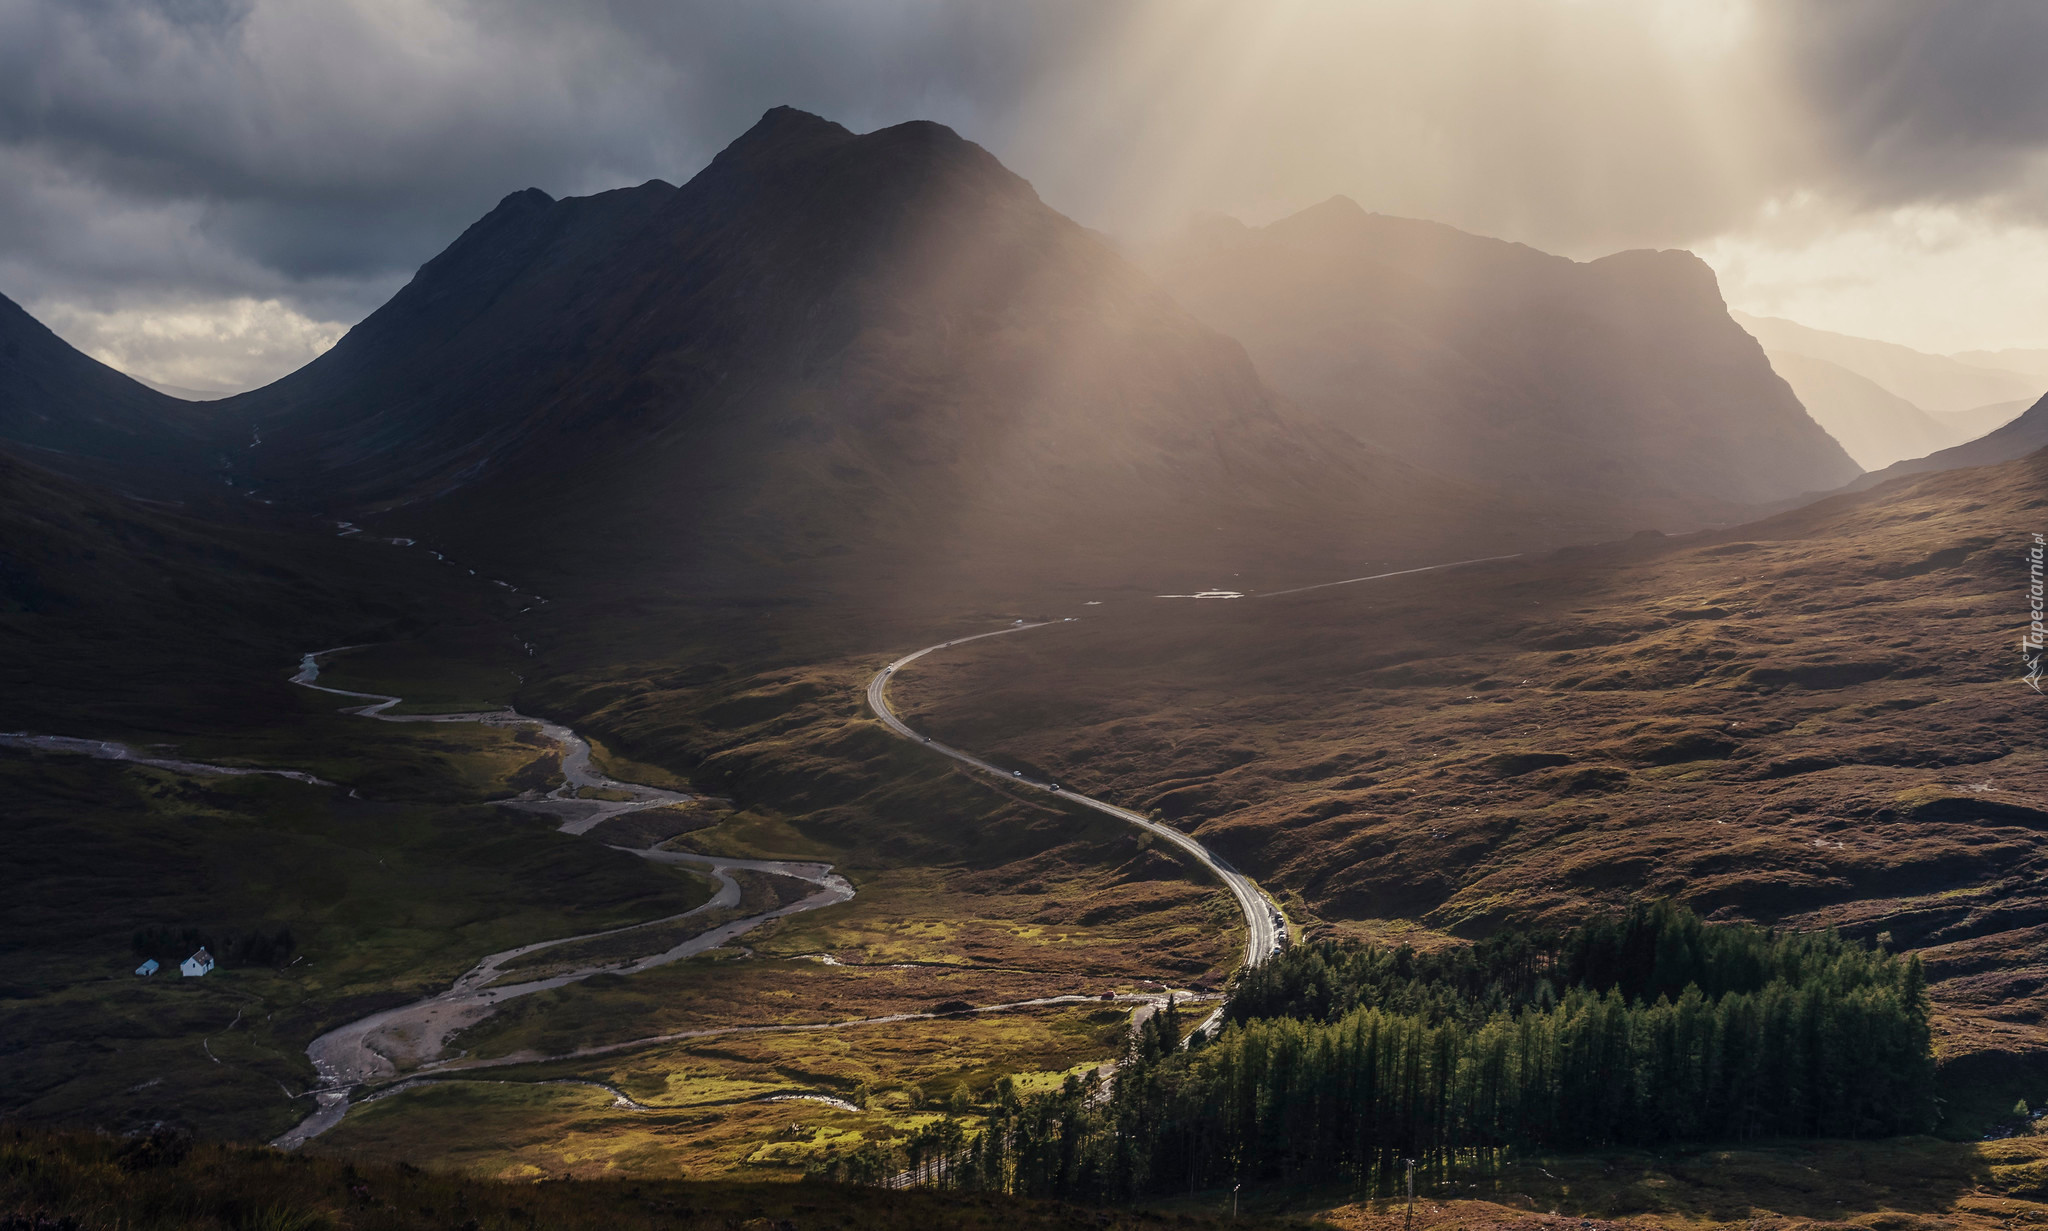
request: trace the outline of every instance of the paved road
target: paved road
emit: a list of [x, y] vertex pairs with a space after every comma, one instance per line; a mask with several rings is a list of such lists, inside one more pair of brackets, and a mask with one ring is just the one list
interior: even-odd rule
[[1419, 573], [1452, 569], [1474, 564], [1494, 562], [1519, 558], [1525, 553], [1506, 554], [1409, 568], [1341, 580], [1311, 584], [1273, 591], [1253, 592], [1248, 597], [1269, 598]]
[[1257, 965], [1275, 954], [1285, 941], [1285, 930], [1278, 912], [1252, 881], [1187, 834], [1135, 812], [1001, 768], [970, 753], [946, 745], [910, 728], [890, 710], [886, 694], [888, 684], [905, 666], [930, 653], [980, 639], [1043, 627], [1054, 621], [1040, 621], [956, 639], [921, 649], [894, 661], [877, 673], [868, 685], [867, 700], [872, 710], [894, 733], [1012, 785], [1052, 793], [1135, 826], [1167, 841], [1212, 872], [1231, 894], [1247, 923], [1246, 965]]

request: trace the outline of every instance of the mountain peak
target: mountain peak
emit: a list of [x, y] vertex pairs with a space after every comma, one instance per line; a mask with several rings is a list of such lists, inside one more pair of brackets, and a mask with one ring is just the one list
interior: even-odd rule
[[507, 194], [495, 208], [496, 210], [517, 209], [527, 209], [552, 205], [555, 201], [548, 193], [536, 187], [530, 187]]
[[1622, 285], [1633, 287], [1644, 292], [1673, 296], [1675, 302], [1682, 302], [1718, 317], [1726, 314], [1715, 271], [1705, 261], [1687, 249], [1633, 249], [1611, 254], [1588, 263], [1589, 269]]
[[842, 126], [822, 117], [786, 105], [771, 108], [751, 127], [728, 145], [713, 161], [713, 165], [737, 161], [750, 162], [760, 160], [779, 161], [812, 153], [854, 139], [854, 134]]
[[1370, 214], [1354, 199], [1344, 194], [1337, 194], [1317, 204], [1300, 211], [1296, 216], [1311, 218], [1364, 218]]

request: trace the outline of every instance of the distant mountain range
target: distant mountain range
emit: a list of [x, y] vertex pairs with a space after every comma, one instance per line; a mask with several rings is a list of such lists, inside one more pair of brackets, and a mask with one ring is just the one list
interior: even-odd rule
[[1830, 362], [1863, 376], [1922, 409], [1937, 414], [1965, 411], [1999, 402], [2038, 398], [2048, 386], [2048, 377], [2035, 377], [2019, 371], [1992, 368], [1952, 357], [1925, 353], [1900, 345], [1819, 330], [1790, 321], [1735, 312], [1733, 317], [1771, 353], [1791, 352]]
[[1855, 478], [1860, 468], [1811, 420], [1752, 339], [1730, 319], [1711, 270], [1689, 253], [1637, 251], [1581, 263], [1437, 224], [1368, 213], [1346, 198], [1337, 198], [1269, 226], [1253, 229], [1224, 219], [1203, 225], [1152, 258], [1161, 279], [1203, 320], [1245, 342], [1261, 372], [1277, 389], [1344, 430], [1441, 473], [1530, 492], [1590, 495], [1694, 524], [1728, 510], [1832, 488]]
[[1995, 464], [2015, 460], [2048, 446], [2048, 396], [2044, 396], [2023, 413], [2001, 427], [1979, 438], [1918, 458], [1910, 458], [1864, 476], [1853, 485], [1860, 489], [1899, 476]]
[[1924, 456], [1957, 442], [1961, 428], [1947, 417], [1933, 414], [1854, 371], [1832, 362], [1791, 351], [1770, 352], [1771, 366], [1787, 382], [1812, 417], [1866, 470], [1881, 468], [1903, 458]]
[[1762, 343], [1776, 370], [1786, 378], [1814, 418], [1839, 439], [1864, 468], [1875, 470], [1971, 441], [2007, 424], [2034, 403], [2048, 384], [2035, 351], [1976, 352], [1954, 356], [1928, 354], [1895, 344], [1823, 331], [1781, 319], [1736, 313], [1734, 317]]
[[[1373, 215], [1340, 198], [1262, 229], [1218, 221], [1136, 264], [1052, 208], [987, 152], [937, 124], [914, 122], [860, 136], [817, 116], [777, 107], [691, 179], [558, 200], [533, 188], [509, 195], [328, 352], [269, 387], [201, 404], [165, 395], [81, 355], [11, 304], [0, 304], [0, 441], [24, 459], [153, 498], [348, 519], [440, 542], [542, 579], [623, 578], [709, 594], [854, 589], [1026, 593], [1051, 585], [1210, 583], [1261, 569], [1266, 580], [1401, 558], [1500, 551], [1734, 519], [1857, 479], [1861, 468], [1807, 411], [1723, 304], [1710, 269], [1685, 252], [1628, 252], [1585, 264], [1431, 223]], [[1942, 427], [1825, 356], [1810, 356], [1794, 384], [1852, 387], [1865, 428], [1816, 412], [1867, 461], [1912, 433], [1938, 447]], [[1992, 396], [2011, 393], [2013, 375], [1942, 359]]]

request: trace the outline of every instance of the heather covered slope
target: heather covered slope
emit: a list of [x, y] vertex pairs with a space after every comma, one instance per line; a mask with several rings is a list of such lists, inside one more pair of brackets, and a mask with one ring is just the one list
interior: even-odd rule
[[1641, 892], [1672, 896], [1706, 913], [1811, 927], [1830, 923], [1926, 952], [1949, 1063], [1967, 1055], [2048, 1055], [2038, 977], [2048, 916], [2048, 757], [2042, 750], [2043, 700], [2020, 679], [2028, 546], [2048, 504], [2048, 453], [2019, 461], [1896, 482], [1731, 530], [1585, 549], [1465, 571], [1229, 603], [1104, 606], [1074, 625], [960, 649], [918, 664], [894, 684], [905, 719], [947, 741], [1030, 766], [1079, 790], [1175, 819], [1285, 898], [1300, 918], [1370, 935], [1482, 934], [1504, 918], [1569, 920]]
[[225, 413], [263, 434], [236, 462], [266, 494], [336, 508], [393, 510], [383, 525], [503, 557], [544, 578], [635, 570], [709, 590], [742, 591], [889, 574], [904, 588], [962, 575], [1014, 586], [1081, 579], [1150, 585], [1194, 571], [1223, 575], [1257, 559], [1425, 554], [1488, 540], [1548, 541], [1563, 533], [1531, 506], [1426, 475], [1302, 415], [1265, 388], [1237, 344], [1200, 324], [1090, 233], [1055, 212], [984, 151], [936, 124], [914, 123], [862, 135], [785, 107], [769, 114], [681, 189], [661, 184], [559, 202], [532, 191], [512, 195], [325, 356], [289, 378], [226, 404]]
[[1710, 269], [1686, 252], [1626, 252], [1584, 264], [1437, 224], [1369, 214], [1344, 197], [1260, 229], [1212, 220], [1151, 259], [1153, 270], [1196, 316], [1244, 342], [1266, 380], [1329, 422], [1434, 471], [1533, 492], [1584, 493], [1626, 517], [1726, 515], [1732, 506], [1781, 500], [1848, 482], [1859, 470], [1771, 370], [1760, 349], [1728, 316]]

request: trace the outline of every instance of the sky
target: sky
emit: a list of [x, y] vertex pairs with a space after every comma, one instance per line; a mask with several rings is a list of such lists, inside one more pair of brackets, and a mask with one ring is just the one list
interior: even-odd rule
[[1709, 260], [1734, 307], [1938, 352], [2048, 346], [2048, 77], [2048, 6], [2027, 0], [834, 0], [320, 0], [0, 0], [0, 290], [92, 355], [148, 379], [202, 391], [253, 388], [316, 356], [506, 193], [533, 185], [559, 197], [692, 174], [772, 105], [793, 104], [862, 131], [920, 117], [947, 123], [1029, 179], [1052, 206], [1123, 241], [1143, 244], [1209, 212], [1262, 223], [1341, 193], [1378, 212], [1433, 219], [1583, 259], [1633, 247], [1687, 247]]

